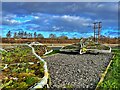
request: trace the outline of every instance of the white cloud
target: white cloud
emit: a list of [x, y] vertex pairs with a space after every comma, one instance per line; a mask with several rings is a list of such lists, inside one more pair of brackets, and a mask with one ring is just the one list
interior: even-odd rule
[[74, 21], [81, 19], [79, 18], [81, 17], [76, 16], [64, 15], [65, 16], [61, 16], [61, 18], [67, 21], [71, 21], [69, 22]]
[[60, 29], [60, 27], [55, 26], [51, 27], [55, 30], [53, 31], [56, 31]]
[[21, 23], [19, 21], [13, 20], [8, 20], [9, 22], [14, 23]]
[[37, 20], [41, 17], [32, 15], [21, 16], [18, 16], [14, 14], [7, 14], [7, 15], [2, 17], [2, 20], [3, 24], [7, 24], [10, 25], [8, 24], [13, 25], [11, 24], [15, 25], [18, 24], [22, 24], [33, 20]]
[[65, 20], [69, 22], [72, 22], [70, 21], [75, 22], [73, 21], [80, 22], [89, 22], [93, 20], [90, 18], [88, 18], [77, 16], [64, 15], [62, 16], [53, 16], [53, 18], [57, 18]]
[[34, 16], [35, 19], [39, 19], [39, 17], [38, 16]]
[[14, 14], [8, 14], [4, 17], [7, 18], [15, 18], [18, 17]]
[[3, 20], [3, 22], [5, 22], [7, 24], [14, 24], [12, 25], [17, 24], [21, 24], [21, 22], [16, 20], [11, 19], [13, 20], [6, 19], [8, 20]]
[[101, 8], [105, 6], [102, 4], [100, 4], [96, 7]]
[[63, 20], [69, 23], [71, 23], [81, 26], [87, 26], [94, 21], [90, 18], [88, 18], [77, 16], [64, 15], [62, 16], [54, 16], [54, 18], [62, 19]]

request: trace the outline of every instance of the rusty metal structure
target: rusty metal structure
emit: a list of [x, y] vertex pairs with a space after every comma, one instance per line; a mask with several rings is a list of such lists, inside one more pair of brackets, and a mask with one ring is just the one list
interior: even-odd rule
[[[94, 32], [94, 42], [99, 42], [100, 38], [100, 34], [102, 26], [101, 23], [103, 22], [95, 22], [93, 24], [95, 25], [93, 26]], [[96, 30], [97, 30], [97, 31], [96, 32]]]

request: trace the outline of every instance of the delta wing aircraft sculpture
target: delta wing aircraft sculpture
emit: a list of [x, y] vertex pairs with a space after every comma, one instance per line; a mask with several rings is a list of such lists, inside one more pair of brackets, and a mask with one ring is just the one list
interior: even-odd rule
[[83, 39], [81, 39], [79, 43], [77, 43], [63, 47], [59, 50], [62, 52], [78, 52], [79, 54], [90, 53], [98, 54], [99, 53], [111, 53], [111, 47], [105, 45], [95, 42], [90, 39], [83, 41]]

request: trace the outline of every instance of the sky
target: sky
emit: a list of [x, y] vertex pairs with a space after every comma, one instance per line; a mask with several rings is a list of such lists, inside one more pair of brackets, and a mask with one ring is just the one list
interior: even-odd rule
[[116, 2], [3, 2], [2, 5], [2, 9], [0, 12], [0, 14], [2, 17], [0, 21], [2, 21], [0, 25], [0, 29], [2, 33], [2, 37], [6, 37], [6, 33], [9, 31], [11, 31], [13, 37], [14, 32], [24, 31], [32, 33], [37, 32], [37, 34], [41, 33], [46, 38], [48, 38], [51, 33], [56, 35], [57, 36], [65, 35], [69, 37], [70, 38], [77, 37], [75, 38], [88, 37], [93, 36], [93, 23], [101, 21], [102, 23], [101, 35], [103, 35], [111, 37], [118, 37], [119, 30], [118, 29], [118, 3]]

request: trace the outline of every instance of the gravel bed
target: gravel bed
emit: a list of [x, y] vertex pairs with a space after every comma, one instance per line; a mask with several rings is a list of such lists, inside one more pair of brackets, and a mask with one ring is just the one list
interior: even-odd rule
[[51, 88], [65, 88], [65, 86], [70, 86], [74, 88], [95, 88], [97, 84], [100, 79], [102, 73], [103, 73], [112, 57], [112, 54], [97, 54], [99, 55], [87, 54], [82, 55], [76, 54], [64, 54], [60, 53], [62, 54], [56, 54], [58, 55], [51, 56], [44, 58], [47, 61], [49, 73], [50, 73], [51, 81]]

